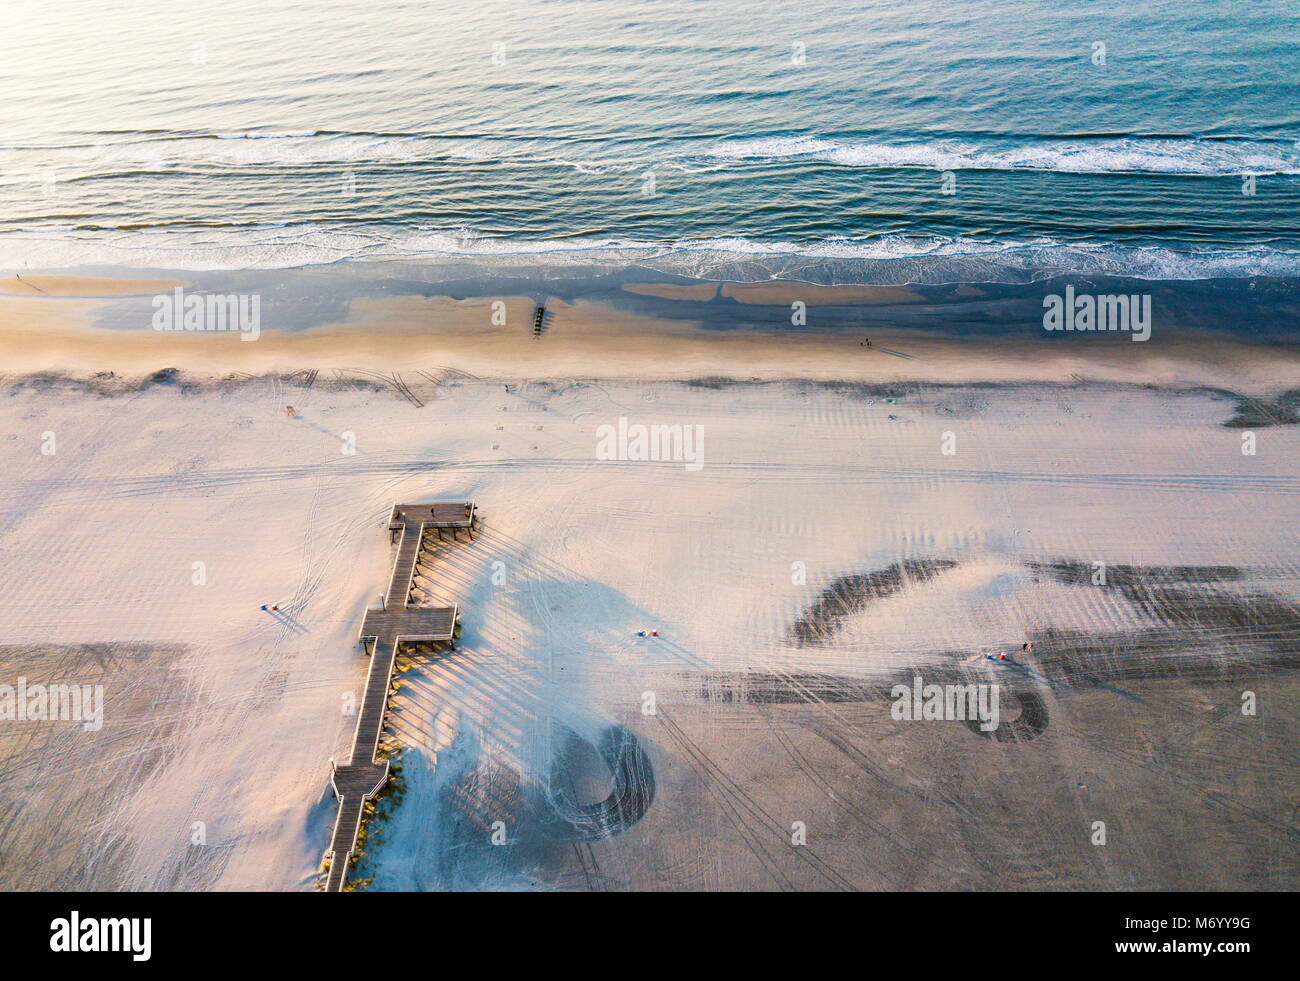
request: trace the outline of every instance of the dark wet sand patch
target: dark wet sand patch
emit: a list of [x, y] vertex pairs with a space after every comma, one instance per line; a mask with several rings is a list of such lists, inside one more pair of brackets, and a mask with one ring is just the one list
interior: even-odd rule
[[[133, 800], [153, 777], [173, 763], [183, 729], [198, 716], [198, 704], [187, 673], [178, 666], [182, 649], [142, 644], [106, 643], [63, 646], [28, 645], [0, 647], [0, 683], [14, 685], [21, 675], [30, 684], [103, 685], [103, 722], [99, 731], [87, 731], [80, 722], [6, 721], [0, 726], [0, 887], [11, 890], [117, 890], [131, 888], [135, 848], [128, 819]], [[176, 829], [176, 841], [163, 881], [169, 889], [203, 889], [216, 881], [230, 853], [222, 848], [192, 846], [189, 826]]]
[[793, 624], [790, 634], [792, 641], [801, 647], [826, 644], [832, 640], [845, 618], [861, 612], [871, 603], [901, 591], [910, 585], [925, 582], [956, 566], [957, 561], [946, 559], [909, 559], [866, 573], [841, 576], [825, 589], [814, 604]]

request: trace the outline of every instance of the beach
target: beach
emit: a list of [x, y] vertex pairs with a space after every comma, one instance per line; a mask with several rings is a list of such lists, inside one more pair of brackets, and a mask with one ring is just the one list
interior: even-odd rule
[[[647, 270], [628, 270], [616, 276], [540, 276], [536, 270], [445, 272], [418, 282], [410, 266], [358, 263], [323, 274], [309, 269], [255, 273], [174, 273], [148, 278], [120, 269], [115, 276], [60, 275], [0, 277], [0, 354], [11, 376], [46, 375], [83, 381], [110, 373], [124, 384], [167, 370], [193, 382], [299, 371], [408, 373], [410, 384], [426, 384], [448, 370], [481, 378], [689, 380], [701, 379], [956, 383], [1073, 383], [1081, 381], [1234, 391], [1251, 396], [1280, 395], [1295, 387], [1297, 368], [1293, 314], [1300, 306], [1295, 280], [1157, 284], [1128, 280], [1089, 279], [1096, 292], [1156, 291], [1159, 320], [1145, 343], [1119, 333], [1056, 335], [1043, 330], [1043, 297], [1068, 288], [1052, 280], [1016, 287], [988, 284], [922, 288], [822, 286], [799, 282], [742, 283], [640, 282]], [[188, 297], [257, 295], [261, 327], [256, 338], [231, 330], [159, 330], [154, 323], [157, 305], [177, 292]], [[538, 338], [529, 331], [537, 304], [544, 304], [557, 328]]]
[[[1275, 319], [1231, 318], [1218, 329], [1161, 316], [1160, 296], [1197, 295], [1206, 285], [1153, 286], [1158, 315], [1147, 343], [1122, 333], [1049, 336], [1039, 322], [1050, 284], [880, 287], [728, 282], [625, 270], [613, 277], [424, 277], [379, 263], [337, 271], [53, 270], [0, 281], [1, 426], [4, 671], [105, 686], [104, 727], [96, 733], [18, 722], [0, 735], [8, 781], [0, 870], [9, 889], [315, 889], [334, 814], [328, 761], [347, 757], [366, 660], [356, 632], [393, 564], [386, 520], [395, 501], [475, 500], [484, 517], [476, 541], [430, 545], [420, 583], [422, 602], [458, 604], [463, 633], [455, 649], [407, 651], [388, 717], [405, 787], [355, 870], [371, 889], [1295, 889], [1296, 809], [1286, 773], [1297, 749], [1298, 352], [1286, 325], [1293, 284], [1259, 282]], [[1001, 684], [1007, 719], [1000, 731], [895, 719], [889, 691], [916, 678]], [[259, 295], [261, 333], [153, 330], [154, 299], [176, 291]], [[587, 835], [553, 818], [616, 792], [625, 748], [644, 753], [633, 810]], [[693, 456], [601, 450], [602, 433], [641, 426], [694, 434]], [[1224, 309], [1252, 309], [1248, 286], [1222, 290]]]

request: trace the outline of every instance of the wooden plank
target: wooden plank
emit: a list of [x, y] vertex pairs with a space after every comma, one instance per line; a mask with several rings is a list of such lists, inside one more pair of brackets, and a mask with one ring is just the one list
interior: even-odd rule
[[338, 892], [344, 888], [348, 864], [354, 851], [365, 801], [377, 794], [387, 780], [388, 762], [375, 760], [387, 706], [389, 688], [399, 645], [405, 641], [452, 641], [458, 607], [418, 607], [407, 605], [425, 526], [472, 528], [476, 506], [471, 502], [395, 505], [390, 516], [390, 529], [402, 531], [383, 609], [365, 611], [359, 637], [374, 644], [349, 763], [333, 765], [332, 784], [340, 804], [330, 847], [330, 865], [325, 891]]

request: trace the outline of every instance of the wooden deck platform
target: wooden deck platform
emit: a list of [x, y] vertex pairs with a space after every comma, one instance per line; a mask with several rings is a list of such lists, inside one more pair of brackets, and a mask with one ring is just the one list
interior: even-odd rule
[[388, 762], [374, 760], [382, 730], [392, 672], [401, 642], [454, 642], [457, 607], [419, 607], [407, 605], [425, 527], [456, 530], [466, 528], [472, 540], [476, 517], [474, 501], [395, 505], [390, 516], [390, 529], [398, 536], [396, 557], [383, 608], [366, 611], [358, 638], [373, 651], [349, 763], [332, 762], [332, 784], [340, 803], [330, 848], [330, 867], [325, 891], [341, 892], [358, 833], [364, 804], [384, 786], [389, 772]]

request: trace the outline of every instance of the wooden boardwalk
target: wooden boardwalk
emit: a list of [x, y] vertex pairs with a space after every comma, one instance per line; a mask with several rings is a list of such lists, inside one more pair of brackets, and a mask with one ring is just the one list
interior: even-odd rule
[[332, 762], [332, 784], [339, 801], [339, 810], [329, 851], [330, 861], [326, 892], [342, 891], [359, 830], [364, 803], [383, 787], [389, 774], [389, 762], [374, 760], [383, 726], [391, 677], [399, 645], [403, 642], [454, 642], [457, 607], [413, 607], [408, 602], [425, 527], [437, 528], [440, 538], [449, 530], [455, 539], [463, 528], [472, 540], [477, 518], [473, 501], [394, 505], [388, 526], [397, 540], [398, 550], [382, 609], [366, 611], [358, 639], [371, 651], [371, 661], [349, 763]]

